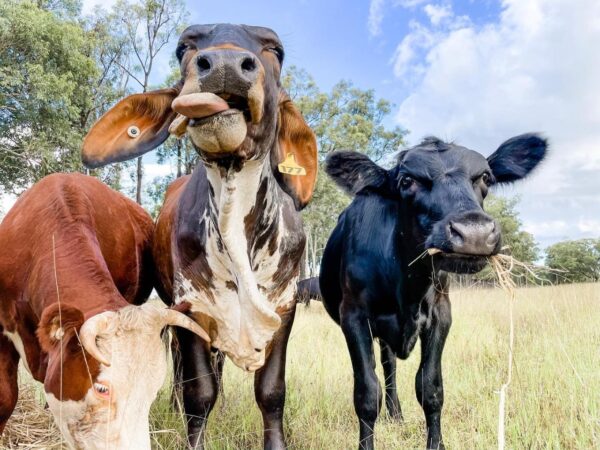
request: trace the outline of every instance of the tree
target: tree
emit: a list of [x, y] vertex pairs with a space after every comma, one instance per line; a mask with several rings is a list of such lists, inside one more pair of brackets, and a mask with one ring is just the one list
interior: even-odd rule
[[[133, 3], [126, 0], [121, 0], [113, 7], [113, 14], [121, 19], [130, 50], [133, 63], [132, 68], [125, 65], [121, 66], [145, 93], [148, 89], [152, 72], [157, 56], [165, 46], [178, 32], [187, 14], [183, 0], [143, 0], [139, 3]], [[143, 169], [142, 156], [137, 158], [136, 187], [136, 201], [141, 205]]]
[[[502, 252], [509, 254], [519, 261], [528, 265], [534, 265], [538, 260], [540, 256], [540, 250], [532, 234], [523, 230], [523, 225], [516, 208], [519, 202], [520, 198], [517, 196], [510, 198], [489, 194], [485, 201], [485, 210], [490, 215], [500, 224], [502, 235], [502, 244], [503, 248]], [[514, 266], [512, 273], [513, 280], [519, 285], [532, 284], [537, 284], [539, 280], [534, 277], [525, 268]], [[489, 266], [473, 276], [455, 277], [460, 280], [469, 280], [482, 281], [486, 283], [493, 283], [497, 278]]]
[[577, 240], [560, 242], [550, 246], [546, 250], [546, 257], [545, 264], [549, 268], [557, 271], [550, 274], [554, 282], [565, 283], [588, 282], [595, 282], [600, 280], [600, 239], [583, 239]]
[[489, 195], [485, 201], [485, 208], [486, 212], [499, 222], [502, 232], [502, 244], [513, 257], [522, 262], [529, 264], [533, 264], [540, 258], [540, 250], [532, 234], [528, 233], [522, 229], [523, 225], [516, 208], [520, 200], [518, 196], [510, 198], [493, 195]]
[[312, 77], [305, 71], [292, 65], [284, 74], [282, 84], [317, 136], [319, 153], [322, 158], [331, 152], [338, 150], [352, 150], [362, 152], [377, 161], [396, 152], [402, 144], [406, 131], [397, 126], [390, 129], [386, 128], [383, 122], [391, 113], [392, 104], [384, 99], [377, 99], [373, 89], [363, 90], [356, 87], [350, 82], [343, 80], [337, 83], [329, 93], [321, 92]]
[[[317, 136], [319, 156], [321, 164], [328, 153], [338, 150], [353, 150], [365, 153], [375, 160], [384, 163], [403, 143], [403, 138], [406, 132], [399, 127], [386, 128], [383, 123], [391, 112], [391, 104], [387, 100], [377, 99], [373, 90], [360, 90], [347, 81], [339, 81], [329, 93], [320, 91], [312, 77], [305, 71], [293, 66], [287, 70], [282, 78], [282, 83], [289, 96], [294, 101]], [[312, 202], [305, 210], [303, 215], [307, 237], [307, 258], [308, 274], [315, 276], [318, 270], [323, 249], [340, 213], [350, 203], [350, 198], [334, 185], [321, 168]]]
[[[190, 174], [198, 162], [198, 154], [189, 139], [187, 134], [179, 138], [171, 137], [161, 146], [157, 150], [157, 156], [158, 162], [162, 164], [169, 161], [173, 161], [176, 168], [176, 178], [186, 174]], [[174, 56], [171, 60], [171, 72], [164, 82], [164, 87], [169, 87], [174, 85], [181, 79], [179, 64], [177, 60]]]
[[160, 177], [155, 177], [152, 182], [147, 185], [146, 190], [147, 196], [151, 202], [147, 208], [152, 217], [156, 219], [158, 216], [162, 207], [166, 190], [169, 185], [175, 178], [171, 175]]
[[6, 191], [17, 193], [32, 183], [51, 173], [59, 171], [81, 171], [80, 145], [83, 133], [81, 122], [82, 112], [92, 107], [92, 87], [99, 72], [91, 55], [93, 42], [87, 39], [86, 33], [75, 21], [63, 19], [52, 12], [41, 9], [36, 4], [27, 1], [5, 0], [0, 4], [0, 183]]

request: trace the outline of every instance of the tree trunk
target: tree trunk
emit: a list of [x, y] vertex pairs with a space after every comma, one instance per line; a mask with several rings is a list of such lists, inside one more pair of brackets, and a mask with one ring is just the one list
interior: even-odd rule
[[141, 205], [142, 203], [142, 183], [143, 171], [142, 158], [141, 156], [137, 158], [137, 171], [136, 182], [137, 180], [136, 187], [136, 202]]
[[181, 146], [182, 148], [182, 142], [179, 138], [176, 142], [177, 154], [177, 178], [181, 177], [182, 175], [182, 151]]

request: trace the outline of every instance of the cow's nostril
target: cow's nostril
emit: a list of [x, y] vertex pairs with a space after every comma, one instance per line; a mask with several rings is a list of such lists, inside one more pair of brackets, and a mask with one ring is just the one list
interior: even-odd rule
[[201, 72], [206, 72], [210, 70], [211, 68], [211, 64], [208, 58], [204, 57], [199, 57], [197, 61], [197, 63], [198, 67]]
[[450, 239], [457, 238], [462, 240], [463, 239], [463, 235], [462, 234], [457, 228], [453, 222], [449, 222], [447, 231], [448, 231], [448, 235]]
[[244, 58], [241, 64], [241, 67], [243, 71], [248, 72], [252, 72], [256, 70], [257, 66], [255, 61], [254, 58], [250, 57], [245, 57], [247, 58]]

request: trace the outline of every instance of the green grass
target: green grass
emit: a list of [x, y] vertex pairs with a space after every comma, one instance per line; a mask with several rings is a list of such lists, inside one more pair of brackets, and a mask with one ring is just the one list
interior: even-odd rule
[[[569, 449], [600, 448], [600, 285], [578, 285], [521, 289], [517, 291], [514, 319], [515, 323], [514, 374], [507, 398], [506, 439], [508, 449]], [[445, 398], [442, 422], [446, 446], [450, 449], [488, 449], [497, 447], [498, 391], [506, 378], [508, 342], [508, 296], [500, 290], [455, 290], [451, 294], [453, 322], [443, 359]], [[356, 447], [358, 435], [357, 421], [352, 404], [352, 372], [346, 346], [341, 331], [326, 314], [320, 304], [313, 302], [309, 309], [299, 306], [288, 349], [285, 427], [289, 446], [293, 449], [347, 449]], [[210, 417], [207, 432], [207, 448], [212, 449], [256, 449], [262, 447], [262, 420], [254, 400], [252, 375], [244, 373], [228, 361], [225, 365], [224, 391]], [[383, 412], [375, 427], [377, 449], [424, 448], [425, 419], [414, 395], [414, 379], [420, 354], [418, 347], [407, 361], [398, 361], [398, 385], [405, 421], [401, 424], [390, 421]], [[170, 389], [166, 387], [152, 408], [153, 446], [162, 449], [185, 449], [184, 419], [170, 407]]]
[[[600, 448], [600, 284], [518, 289], [514, 313], [515, 326], [514, 373], [507, 399], [506, 437], [507, 448]], [[500, 290], [456, 290], [451, 294], [453, 322], [443, 359], [445, 402], [442, 419], [445, 443], [449, 449], [480, 449], [497, 447], [498, 391], [506, 379], [508, 340], [508, 296]], [[346, 346], [341, 331], [326, 314], [320, 304], [313, 302], [310, 309], [299, 306], [288, 349], [285, 425], [289, 447], [296, 449], [346, 449], [356, 447], [358, 435], [357, 421], [352, 405], [352, 373]], [[262, 444], [262, 420], [254, 401], [252, 377], [226, 362], [223, 394], [210, 417], [207, 433], [208, 449], [260, 448]], [[407, 361], [398, 361], [399, 394], [405, 419], [403, 424], [395, 423], [382, 414], [376, 426], [376, 444], [379, 449], [424, 448], [425, 419], [414, 395], [414, 379], [420, 355], [418, 347]], [[173, 429], [173, 435], [155, 435], [157, 448], [182, 448], [183, 419], [170, 411], [166, 394], [155, 405], [153, 417], [155, 429]]]

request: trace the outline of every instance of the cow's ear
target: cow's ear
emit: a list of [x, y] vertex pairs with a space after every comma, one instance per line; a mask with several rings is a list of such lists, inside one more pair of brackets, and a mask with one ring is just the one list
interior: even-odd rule
[[179, 88], [168, 88], [129, 96], [122, 100], [102, 116], [92, 127], [84, 139], [82, 151], [82, 160], [87, 167], [96, 168], [110, 163], [123, 161], [134, 158], [155, 148], [164, 142], [169, 136], [169, 126], [177, 115], [171, 108], [171, 103], [178, 96]]
[[[300, 112], [286, 94], [282, 93], [280, 97], [278, 120], [278, 145], [277, 151], [271, 154], [271, 163], [277, 178], [284, 190], [291, 195], [295, 202], [296, 207], [299, 211], [306, 206], [312, 198], [318, 170], [317, 144], [315, 135], [305, 121]], [[297, 171], [305, 170], [305, 175], [298, 175], [283, 173], [277, 168], [285, 161], [295, 161]], [[293, 173], [293, 167], [289, 171]]]
[[343, 189], [350, 194], [354, 195], [364, 189], [369, 188], [377, 190], [387, 189], [389, 185], [389, 178], [388, 171], [376, 164], [365, 155], [361, 153], [350, 151], [338, 151], [328, 155], [325, 169], [329, 176]]
[[42, 349], [47, 353], [58, 347], [60, 342], [67, 342], [74, 337], [84, 322], [84, 317], [82, 312], [78, 309], [71, 306], [54, 303], [44, 309], [38, 326], [37, 333], [38, 340]]
[[536, 134], [531, 133], [514, 137], [501, 144], [493, 154], [488, 157], [488, 163], [497, 182], [503, 183], [516, 181], [525, 177], [544, 159], [547, 151], [547, 140]]

